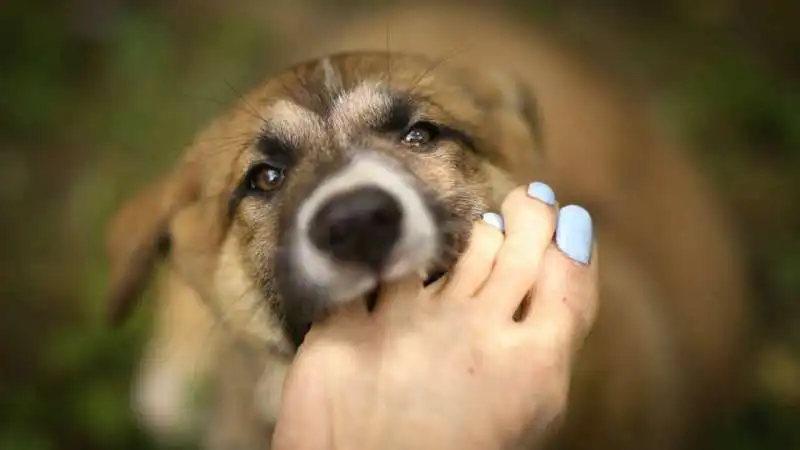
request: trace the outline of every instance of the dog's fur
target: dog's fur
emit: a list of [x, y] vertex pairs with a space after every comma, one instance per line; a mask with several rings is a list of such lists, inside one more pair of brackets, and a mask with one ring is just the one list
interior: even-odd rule
[[[556, 436], [568, 448], [619, 449], [674, 449], [687, 444], [709, 416], [735, 405], [744, 346], [746, 288], [735, 243], [710, 190], [675, 144], [652, 121], [646, 106], [551, 40], [488, 10], [430, 8], [350, 20], [322, 45], [294, 49], [293, 55], [313, 55], [253, 90], [200, 134], [175, 169], [124, 205], [110, 226], [111, 300], [115, 319], [122, 320], [139, 297], [162, 254], [170, 261], [162, 283], [154, 333], [145, 354], [134, 400], [141, 418], [161, 436], [205, 430], [206, 445], [214, 450], [268, 448], [270, 430], [279, 404], [282, 377], [308, 321], [334, 304], [367, 294], [379, 281], [406, 271], [446, 269], [464, 245], [469, 224], [481, 211], [494, 210], [511, 187], [537, 179], [551, 183], [561, 203], [579, 202], [594, 215], [602, 253], [600, 314], [577, 365], [565, 426]], [[307, 236], [315, 213], [340, 190], [375, 184], [397, 198], [415, 223], [403, 222], [401, 238], [389, 262], [372, 271], [334, 263], [310, 246]], [[422, 118], [446, 126], [438, 141], [416, 148], [399, 140], [413, 121]], [[248, 170], [263, 162], [284, 170], [286, 177], [267, 192], [247, 189]], [[200, 381], [212, 395], [190, 403], [191, 393]], [[391, 29], [390, 54], [385, 52], [387, 22]]]

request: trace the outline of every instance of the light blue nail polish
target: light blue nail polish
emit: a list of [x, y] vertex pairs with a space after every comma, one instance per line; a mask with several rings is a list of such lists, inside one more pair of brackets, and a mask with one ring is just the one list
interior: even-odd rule
[[483, 221], [495, 227], [501, 231], [504, 231], [504, 222], [501, 216], [496, 213], [489, 212], [483, 214], [482, 217]]
[[528, 187], [527, 194], [531, 197], [539, 200], [551, 206], [555, 204], [555, 195], [552, 189], [548, 185], [541, 182], [532, 182]]
[[591, 256], [593, 240], [593, 228], [591, 216], [585, 209], [577, 205], [569, 205], [560, 209], [558, 216], [556, 228], [556, 244], [560, 250], [572, 259], [583, 264], [588, 264], [590, 260]]

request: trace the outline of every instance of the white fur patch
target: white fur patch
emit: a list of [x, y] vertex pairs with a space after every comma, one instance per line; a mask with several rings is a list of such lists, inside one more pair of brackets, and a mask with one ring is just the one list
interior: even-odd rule
[[337, 140], [339, 145], [346, 147], [348, 143], [347, 130], [357, 131], [356, 128], [365, 124], [377, 125], [377, 121], [388, 113], [391, 106], [391, 99], [387, 91], [382, 88], [381, 81], [366, 81], [337, 97], [329, 120], [332, 128], [338, 133]]
[[329, 58], [325, 57], [320, 62], [320, 67], [322, 68], [324, 75], [324, 82], [326, 90], [331, 94], [337, 93], [343, 91], [343, 82], [340, 75], [334, 68]]
[[162, 357], [157, 360], [146, 360], [140, 372], [132, 394], [132, 404], [138, 420], [154, 432], [161, 439], [167, 442], [182, 440], [196, 431], [198, 418], [192, 395], [193, 380], [191, 368], [180, 367], [176, 360]]
[[287, 141], [296, 146], [301, 146], [324, 133], [326, 126], [324, 119], [314, 112], [297, 104], [287, 100], [279, 100], [270, 106], [267, 116], [269, 119], [270, 130], [280, 138]]
[[363, 152], [355, 155], [350, 164], [319, 186], [300, 208], [293, 243], [295, 254], [296, 268], [301, 276], [317, 285], [325, 287], [332, 301], [337, 302], [349, 300], [375, 287], [378, 282], [374, 275], [363, 269], [347, 266], [330, 258], [317, 250], [307, 237], [313, 215], [330, 199], [336, 195], [356, 188], [369, 187], [380, 188], [396, 198], [404, 212], [400, 239], [389, 260], [386, 271], [381, 275], [384, 280], [392, 280], [406, 275], [429, 263], [437, 253], [439, 245], [435, 221], [409, 176], [393, 164], [391, 160], [372, 153]]
[[225, 241], [221, 250], [218, 268], [214, 275], [218, 298], [227, 300], [228, 304], [220, 311], [223, 315], [220, 319], [231, 328], [256, 338], [277, 353], [286, 353], [288, 349], [278, 321], [270, 312], [261, 292], [256, 286], [241, 261], [242, 256], [239, 251], [234, 239], [230, 238]]
[[329, 117], [325, 118], [317, 113], [291, 101], [283, 99], [271, 105], [265, 115], [268, 119], [271, 132], [280, 138], [300, 147], [309, 142], [313, 142], [328, 132], [334, 132], [337, 145], [346, 150], [350, 144], [350, 133], [359, 133], [365, 125], [378, 125], [378, 121], [388, 113], [391, 106], [391, 96], [382, 86], [382, 82], [377, 80], [365, 81], [349, 90], [342, 92], [341, 79], [328, 59], [322, 59], [320, 65], [325, 74], [326, 87], [337, 94]]
[[274, 423], [277, 420], [281, 405], [284, 382], [291, 362], [289, 359], [275, 359], [264, 369], [257, 383], [255, 390], [256, 407], [260, 415], [267, 420]]

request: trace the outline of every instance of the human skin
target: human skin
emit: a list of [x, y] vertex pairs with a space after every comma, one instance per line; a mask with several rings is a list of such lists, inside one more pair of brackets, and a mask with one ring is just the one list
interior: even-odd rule
[[[277, 450], [388, 449], [440, 450], [444, 449], [491, 450], [503, 448], [525, 432], [543, 435], [557, 425], [567, 402], [572, 362], [595, 319], [597, 310], [597, 257], [590, 216], [583, 208], [573, 205], [558, 209], [552, 189], [538, 182], [512, 191], [501, 206], [501, 215], [489, 213], [475, 225], [468, 249], [447, 277], [425, 288], [416, 276], [385, 286], [372, 313], [360, 302], [354, 302], [312, 328], [301, 347], [285, 383], [282, 406], [272, 443]], [[512, 317], [527, 294], [531, 300], [520, 321]]]

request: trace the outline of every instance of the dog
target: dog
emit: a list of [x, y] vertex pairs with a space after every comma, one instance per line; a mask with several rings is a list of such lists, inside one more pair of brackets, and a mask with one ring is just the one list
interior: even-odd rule
[[[159, 280], [154, 330], [144, 355], [133, 401], [141, 421], [164, 441], [198, 436], [208, 450], [268, 448], [286, 369], [310, 324], [343, 301], [369, 301], [380, 284], [413, 271], [432, 278], [450, 268], [469, 238], [470, 225], [482, 212], [495, 210], [512, 187], [538, 179], [552, 185], [561, 203], [578, 202], [592, 212], [601, 253], [601, 304], [597, 322], [576, 364], [565, 422], [547, 445], [575, 449], [676, 449], [693, 445], [711, 420], [735, 409], [747, 358], [747, 285], [736, 238], [709, 184], [700, 176], [685, 149], [653, 120], [649, 104], [543, 31], [533, 30], [490, 8], [429, 6], [347, 18], [287, 51], [294, 62], [246, 94], [199, 134], [173, 169], [124, 203], [109, 225], [110, 313], [116, 324], [125, 319], [155, 276]], [[517, 448], [532, 448], [537, 437], [523, 437]], [[392, 24], [390, 48], [386, 44], [386, 24]]]

